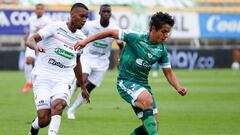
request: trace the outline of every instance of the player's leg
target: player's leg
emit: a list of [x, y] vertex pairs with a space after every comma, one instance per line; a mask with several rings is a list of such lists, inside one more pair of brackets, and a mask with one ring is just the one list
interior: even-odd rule
[[38, 110], [37, 113], [38, 115], [32, 122], [31, 128], [29, 132], [29, 135], [38, 135], [39, 129], [42, 128], [47, 127], [45, 126], [49, 125], [51, 119], [51, 115], [50, 111], [51, 113], [50, 109], [40, 109], [42, 110]]
[[153, 96], [152, 95], [153, 103], [153, 114], [154, 114], [157, 126], [158, 131], [159, 129], [159, 123], [158, 110], [156, 102]]
[[33, 67], [33, 62], [35, 58], [35, 54], [34, 50], [31, 50], [31, 49], [27, 47], [26, 49], [25, 56], [26, 59], [25, 60], [24, 71], [26, 82], [22, 90], [23, 93], [25, 93], [29, 91], [32, 87], [31, 74]]
[[149, 135], [145, 127], [143, 126], [145, 125], [142, 125], [140, 126], [135, 129], [134, 130], [131, 134], [132, 135]]
[[[95, 87], [100, 85], [104, 77], [105, 73], [108, 68], [108, 65], [109, 63], [102, 61], [100, 61], [104, 64], [99, 64], [98, 60], [92, 59], [91, 59], [86, 55], [82, 55], [80, 58], [81, 60], [83, 76], [83, 80], [85, 84], [85, 86], [89, 93], [93, 92], [92, 91]], [[86, 99], [82, 97], [82, 93], [80, 92], [77, 97], [74, 103], [73, 104], [68, 110], [67, 114], [69, 119], [75, 119], [75, 115], [74, 114], [79, 107], [83, 104], [86, 103]]]
[[[100, 86], [101, 83], [104, 77], [106, 71], [93, 71], [89, 74], [83, 73], [83, 80], [85, 80], [86, 78], [85, 85], [85, 86], [89, 93], [91, 93], [96, 86]], [[73, 105], [74, 106], [76, 107], [75, 110], [79, 107], [84, 103], [86, 103], [86, 98], [85, 100], [82, 96], [82, 93], [80, 92]]]
[[[118, 80], [117, 85], [118, 91], [123, 99], [132, 105], [142, 110], [142, 116], [143, 124], [148, 134], [154, 135], [158, 135], [157, 126], [155, 118], [153, 112], [153, 102], [151, 93], [144, 87], [138, 84], [123, 80]], [[135, 132], [134, 130], [134, 132], [133, 135]], [[143, 131], [142, 129], [141, 131]]]
[[137, 98], [135, 102], [136, 107], [138, 107], [142, 109], [143, 111], [143, 119], [142, 117], [144, 127], [145, 127], [148, 133], [148, 134], [153, 135], [158, 135], [157, 126], [155, 117], [153, 113], [153, 106], [152, 95], [146, 90], [145, 90], [141, 92]]
[[[51, 115], [51, 121], [49, 125], [48, 135], [57, 135], [58, 133], [59, 128], [60, 128], [62, 113], [67, 104], [65, 100], [61, 99], [56, 99], [52, 102]], [[64, 96], [63, 94], [62, 96]]]
[[60, 127], [61, 121], [62, 113], [66, 106], [69, 105], [70, 100], [69, 96], [70, 97], [69, 87], [67, 83], [64, 82], [60, 82], [56, 84], [53, 89], [51, 95], [54, 95], [51, 98], [51, 121], [49, 125], [48, 135], [57, 135]]
[[[68, 108], [67, 113], [68, 120], [69, 119], [75, 119], [75, 113], [76, 111], [79, 107], [84, 101], [84, 99], [81, 94], [81, 93], [80, 91], [76, 98], [74, 102], [70, 108]], [[82, 76], [83, 81], [85, 84], [88, 77], [88, 73], [83, 73]], [[78, 85], [77, 80], [75, 85], [78, 87], [79, 87], [79, 83]], [[90, 73], [90, 70], [89, 71]]]
[[[83, 97], [81, 92], [80, 91], [74, 102], [72, 106], [68, 109], [67, 113], [68, 119], [75, 119], [75, 113], [78, 108], [83, 104], [86, 103], [86, 99], [84, 98]], [[89, 93], [91, 93], [91, 92], [96, 86], [96, 85], [92, 83], [88, 80], [85, 81], [85, 86]], [[87, 79], [88, 78], [88, 74], [83, 73], [83, 79]]]
[[31, 130], [29, 131], [29, 135], [37, 135], [40, 128], [46, 127], [49, 123], [51, 119], [50, 102], [50, 90], [48, 85], [49, 84], [45, 83], [49, 81], [39, 80], [36, 79], [38, 77], [32, 77], [35, 78], [33, 81], [33, 90], [35, 103], [37, 111], [37, 117], [32, 121]]
[[[89, 63], [93, 61], [89, 60], [89, 58], [84, 56], [83, 54], [80, 58], [82, 67], [82, 73], [83, 71], [82, 77], [84, 78], [82, 78], [85, 85], [86, 87], [86, 82], [88, 78], [88, 75], [92, 72], [91, 63]], [[70, 119], [75, 119], [75, 115], [74, 114], [76, 110], [80, 105], [83, 101], [84, 103], [84, 98], [82, 97], [81, 92], [80, 92], [75, 100], [73, 104], [67, 111], [67, 117]], [[75, 89], [76, 86], [79, 86], [79, 83], [78, 85], [76, 80], [76, 84], [72, 84], [75, 86], [72, 86], [71, 90], [70, 90], [73, 94], [73, 90], [72, 89]]]
[[[143, 124], [141, 125], [132, 131], [131, 135], [148, 135], [148, 133], [146, 129]], [[142, 109], [136, 107], [132, 105], [132, 107], [135, 113], [139, 119], [142, 119], [143, 115], [143, 113]]]
[[[148, 135], [146, 128], [145, 129], [144, 125], [142, 125], [133, 130], [133, 133], [132, 131], [131, 135]], [[158, 111], [155, 100], [154, 99], [153, 97], [153, 113], [155, 117], [157, 125], [157, 129], [159, 127], [158, 120]], [[143, 113], [142, 109], [132, 106], [133, 109], [138, 118], [142, 120], [143, 118]]]

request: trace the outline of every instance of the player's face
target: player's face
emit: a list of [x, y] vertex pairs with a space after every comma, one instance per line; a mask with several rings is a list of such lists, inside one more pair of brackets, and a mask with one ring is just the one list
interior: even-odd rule
[[38, 6], [36, 6], [35, 12], [37, 16], [37, 17], [41, 17], [44, 13], [45, 11], [44, 6], [40, 5]]
[[112, 14], [111, 13], [111, 8], [109, 7], [102, 7], [100, 10], [99, 14], [100, 14], [102, 20], [109, 20]]
[[152, 37], [154, 43], [159, 43], [163, 42], [168, 38], [172, 28], [170, 25], [166, 24], [162, 25], [162, 27], [158, 30], [155, 29], [155, 27], [153, 27], [151, 32], [153, 37], [153, 39]]
[[87, 10], [83, 8], [77, 8], [73, 9], [73, 10], [71, 14], [71, 19], [73, 26], [77, 29], [81, 29], [85, 23], [88, 17], [88, 10]]

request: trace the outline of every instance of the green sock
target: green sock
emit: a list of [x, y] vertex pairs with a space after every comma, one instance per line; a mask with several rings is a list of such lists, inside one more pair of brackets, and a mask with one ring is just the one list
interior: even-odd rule
[[143, 111], [143, 120], [144, 126], [146, 129], [149, 135], [158, 135], [157, 125], [156, 122], [155, 118], [153, 114], [153, 110], [151, 109], [147, 109]]

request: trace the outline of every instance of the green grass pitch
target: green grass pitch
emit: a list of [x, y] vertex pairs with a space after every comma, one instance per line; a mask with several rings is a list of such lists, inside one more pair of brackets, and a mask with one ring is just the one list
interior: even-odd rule
[[[158, 106], [159, 113], [160, 129], [159, 133], [162, 135], [240, 135], [240, 71], [225, 70], [219, 69], [213, 70], [195, 70], [191, 71], [185, 70], [175, 70], [178, 79], [183, 86], [188, 88], [189, 92], [185, 97], [180, 96], [167, 82], [162, 74], [156, 79], [149, 77], [149, 82], [152, 87]], [[66, 117], [66, 113], [63, 114], [59, 135], [129, 135], [133, 129], [141, 124], [141, 123], [135, 116], [129, 105], [125, 101], [121, 99], [117, 92], [115, 83], [117, 74], [117, 71], [108, 71], [101, 86], [95, 89], [91, 96], [91, 103], [83, 106], [76, 112], [77, 120], [68, 120]], [[32, 91], [26, 94], [21, 93], [21, 89], [24, 83], [24, 76], [22, 72], [16, 71], [0, 71], [0, 135], [27, 135], [32, 120], [36, 114]], [[40, 135], [46, 135], [48, 127], [40, 130]]]

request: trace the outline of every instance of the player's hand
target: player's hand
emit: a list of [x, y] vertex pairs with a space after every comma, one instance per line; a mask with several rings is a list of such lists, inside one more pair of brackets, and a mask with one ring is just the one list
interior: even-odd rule
[[34, 51], [35, 49], [35, 55], [38, 55], [40, 53], [38, 52], [45, 53], [44, 49], [40, 47], [36, 46], [35, 45]]
[[38, 52], [43, 52], [44, 53], [45, 52], [43, 48], [39, 47], [38, 48]]
[[82, 89], [82, 94], [83, 98], [85, 98], [88, 104], [89, 102], [90, 104], [90, 95], [87, 89], [85, 88]]
[[82, 41], [84, 40], [79, 40], [79, 42], [78, 40], [74, 46], [74, 49], [77, 50], [79, 50], [83, 48], [83, 46], [84, 48], [86, 44]]
[[181, 88], [177, 89], [178, 93], [183, 96], [187, 94], [187, 89], [185, 88], [179, 87]]

